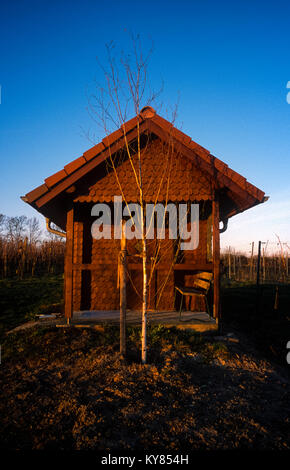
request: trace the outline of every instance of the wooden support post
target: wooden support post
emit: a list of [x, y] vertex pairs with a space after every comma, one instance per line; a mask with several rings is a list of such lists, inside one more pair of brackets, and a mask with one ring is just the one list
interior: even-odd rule
[[126, 259], [127, 255], [126, 248], [126, 242], [125, 225], [123, 222], [122, 229], [121, 248], [120, 255], [119, 266], [120, 298], [120, 353], [122, 357], [126, 357]]
[[66, 234], [66, 239], [65, 262], [65, 315], [68, 325], [73, 314], [73, 262], [74, 228], [74, 211], [72, 207], [67, 213]]
[[220, 243], [219, 220], [219, 201], [216, 195], [212, 203], [212, 209], [213, 231], [213, 263], [214, 285], [214, 292], [213, 311], [213, 315], [217, 322], [220, 318], [220, 310], [219, 306], [220, 300]]

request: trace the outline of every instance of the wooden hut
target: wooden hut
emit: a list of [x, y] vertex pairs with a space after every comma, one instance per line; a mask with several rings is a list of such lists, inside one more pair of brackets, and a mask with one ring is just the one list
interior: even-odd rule
[[[143, 201], [148, 202], [199, 204], [199, 244], [197, 249], [177, 252], [176, 241], [168, 238], [148, 241], [148, 274], [152, 268], [150, 260], [155, 259], [158, 243], [158, 260], [149, 285], [149, 308], [160, 310], [175, 310], [175, 285], [191, 285], [194, 274], [200, 271], [213, 272], [213, 316], [219, 319], [220, 232], [225, 230], [229, 218], [265, 201], [264, 192], [252, 185], [243, 177], [156, 113], [152, 107], [146, 107], [135, 117], [53, 175], [45, 179], [43, 184], [25, 195], [22, 199], [63, 230], [66, 234], [65, 279], [65, 313], [67, 318], [71, 318], [74, 311], [87, 310], [119, 310], [119, 292], [117, 286], [118, 258], [120, 241], [113, 238], [95, 240], [91, 234], [91, 226], [94, 219], [91, 215], [92, 206], [97, 203], [113, 204], [114, 196], [121, 196], [126, 203], [139, 202], [139, 195], [134, 172], [139, 147], [142, 159]], [[141, 307], [142, 277], [142, 261], [140, 255], [140, 240], [128, 240], [127, 307], [135, 310]]]

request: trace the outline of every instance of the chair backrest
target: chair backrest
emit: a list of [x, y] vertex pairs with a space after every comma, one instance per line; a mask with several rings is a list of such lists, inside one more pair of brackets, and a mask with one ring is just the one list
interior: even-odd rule
[[196, 287], [203, 290], [207, 293], [210, 287], [213, 276], [213, 274], [208, 272], [202, 272], [197, 274], [196, 273], [193, 285], [193, 287]]
[[213, 278], [213, 273], [207, 272], [201, 272], [197, 274], [197, 278], [203, 279], [211, 282]]

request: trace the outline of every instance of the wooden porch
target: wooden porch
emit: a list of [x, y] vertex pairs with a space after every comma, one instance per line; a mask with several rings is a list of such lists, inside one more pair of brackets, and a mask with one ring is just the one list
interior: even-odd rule
[[[159, 263], [155, 269], [155, 276], [158, 271], [167, 271], [171, 268], [174, 273], [196, 273], [200, 271], [207, 271], [213, 273], [213, 302], [212, 309], [214, 320], [217, 324], [220, 318], [220, 230], [219, 226], [220, 220], [220, 204], [218, 195], [216, 193], [214, 198], [211, 203], [212, 207], [212, 262], [182, 263], [178, 263], [170, 265]], [[74, 251], [75, 249], [75, 238], [77, 235], [74, 230], [74, 206], [67, 212], [66, 235], [65, 275], [65, 315], [67, 319], [72, 319], [74, 307], [73, 290], [73, 281], [76, 274], [84, 271], [93, 272], [98, 268], [105, 272], [108, 268], [112, 268], [112, 263], [108, 264], [101, 262], [96, 263], [91, 261], [91, 263], [75, 262], [76, 255]], [[126, 269], [130, 272], [137, 272], [143, 270], [142, 263], [131, 263], [126, 264]], [[172, 298], [175, 294], [174, 288], [172, 291]], [[150, 264], [148, 262], [148, 272], [150, 268]], [[82, 252], [80, 258], [84, 257]], [[156, 306], [151, 307], [156, 309]]]
[[[147, 317], [148, 321], [148, 325], [155, 325], [160, 324], [167, 328], [174, 327], [180, 329], [190, 329], [198, 332], [217, 331], [219, 323], [206, 312], [200, 312], [182, 311], [181, 321], [179, 317], [179, 312], [175, 311], [149, 311]], [[104, 324], [119, 325], [120, 323], [120, 310], [104, 311], [84, 311], [74, 312], [72, 319], [70, 321], [70, 325], [77, 327], [94, 327], [98, 329], [103, 327]], [[142, 311], [127, 311], [126, 318], [126, 324], [129, 326], [141, 326], [142, 318]], [[66, 322], [63, 322], [64, 323], [57, 326], [67, 326]]]

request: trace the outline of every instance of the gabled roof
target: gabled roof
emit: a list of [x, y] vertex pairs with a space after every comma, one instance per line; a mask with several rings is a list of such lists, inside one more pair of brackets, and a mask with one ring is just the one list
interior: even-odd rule
[[110, 156], [125, 146], [125, 135], [128, 142], [134, 141], [138, 135], [147, 132], [157, 135], [160, 139], [166, 141], [170, 138], [176, 150], [191, 160], [196, 165], [210, 176], [214, 182], [216, 189], [226, 189], [229, 197], [232, 202], [224, 212], [223, 217], [230, 217], [266, 200], [265, 193], [250, 183], [242, 176], [230, 168], [223, 162], [214, 156], [206, 149], [195, 142], [188, 136], [175, 127], [171, 123], [160, 116], [150, 107], [144, 107], [139, 115], [128, 121], [119, 129], [107, 136], [99, 143], [85, 152], [82, 156], [65, 165], [63, 169], [45, 179], [43, 184], [26, 194], [22, 199], [47, 217], [51, 217], [53, 221], [64, 229], [61, 213], [63, 209], [52, 208], [58, 198], [64, 193], [68, 194], [72, 186], [76, 184]]

